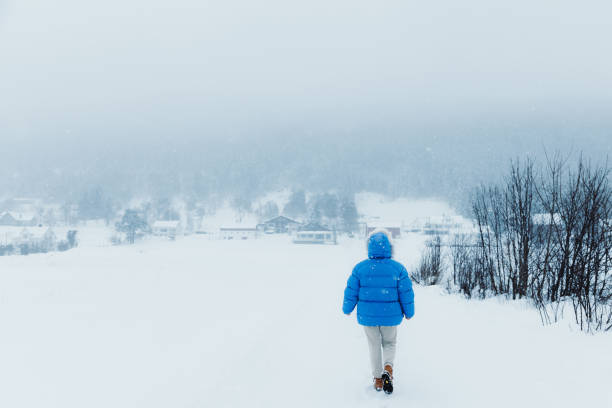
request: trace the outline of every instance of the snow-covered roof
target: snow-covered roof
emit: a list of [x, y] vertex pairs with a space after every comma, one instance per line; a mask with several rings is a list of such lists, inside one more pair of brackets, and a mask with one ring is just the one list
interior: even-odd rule
[[11, 211], [7, 211], [5, 212], [0, 214], [0, 218], [6, 215], [7, 214], [11, 216], [15, 220], [24, 222], [25, 221], [31, 221], [35, 219], [35, 214], [29, 213], [17, 212]]
[[176, 220], [173, 220], [169, 221], [155, 221], [153, 225], [153, 228], [177, 228], [179, 225], [180, 221]]
[[263, 222], [263, 224], [275, 223], [279, 223], [299, 224], [299, 222], [285, 216], [281, 215], [279, 215]]
[[405, 223], [401, 221], [383, 220], [384, 221], [378, 220], [369, 220], [371, 221], [366, 221], [366, 223], [368, 227], [382, 228], [398, 228], [402, 227]]
[[299, 228], [299, 232], [330, 232], [331, 230], [326, 227], [316, 223], [309, 223]]

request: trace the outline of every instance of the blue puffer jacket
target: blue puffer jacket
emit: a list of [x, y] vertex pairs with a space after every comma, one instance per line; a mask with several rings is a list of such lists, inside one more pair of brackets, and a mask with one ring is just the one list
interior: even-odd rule
[[359, 324], [366, 326], [393, 326], [398, 325], [402, 322], [403, 316], [411, 318], [414, 314], [414, 294], [412, 288], [412, 283], [403, 265], [391, 259], [392, 253], [391, 245], [386, 234], [381, 232], [372, 235], [368, 242], [368, 253], [369, 259], [362, 261], [355, 266], [349, 279], [344, 293], [343, 310], [345, 314], [351, 313], [357, 304], [357, 316]]

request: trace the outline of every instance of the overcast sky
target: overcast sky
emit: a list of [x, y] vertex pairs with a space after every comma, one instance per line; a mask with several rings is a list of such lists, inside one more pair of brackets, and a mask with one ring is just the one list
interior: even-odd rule
[[452, 1], [270, 0], [171, 0], [111, 0], [99, 1], [69, 0], [0, 0], [0, 130], [2, 139], [95, 138], [114, 135], [134, 137], [159, 134], [206, 136], [235, 132], [248, 135], [248, 129], [269, 129], [315, 123], [354, 127], [377, 122], [479, 120], [495, 118], [540, 118], [544, 120], [601, 120], [612, 106], [612, 3], [604, 1], [520, 0], [493, 2], [481, 0]]

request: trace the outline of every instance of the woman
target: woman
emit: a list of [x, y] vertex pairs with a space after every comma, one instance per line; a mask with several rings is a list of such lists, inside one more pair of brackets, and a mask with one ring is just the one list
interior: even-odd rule
[[349, 316], [357, 305], [357, 319], [359, 324], [363, 325], [368, 340], [374, 387], [377, 391], [383, 390], [388, 394], [393, 393], [393, 366], [396, 347], [397, 327], [404, 317], [408, 320], [414, 316], [414, 295], [411, 281], [404, 266], [392, 259], [392, 246], [387, 232], [383, 230], [377, 230], [370, 235], [368, 241], [368, 259], [361, 262], [355, 266], [349, 279], [344, 293], [343, 312]]

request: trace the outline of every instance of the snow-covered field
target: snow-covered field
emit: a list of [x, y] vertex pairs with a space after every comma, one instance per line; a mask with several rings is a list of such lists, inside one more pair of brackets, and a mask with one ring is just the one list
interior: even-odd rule
[[[400, 326], [394, 395], [388, 396], [371, 390], [366, 340], [353, 315], [346, 318], [340, 310], [344, 285], [354, 263], [365, 257], [365, 244], [360, 240], [347, 240], [336, 246], [302, 246], [291, 244], [288, 237], [268, 237], [254, 241], [215, 241], [198, 235], [171, 242], [161, 240], [120, 247], [83, 246], [63, 253], [0, 257], [0, 408], [183, 407], [543, 407], [612, 406], [612, 334], [587, 335], [569, 330], [567, 322], [542, 328], [537, 313], [524, 304], [497, 300], [467, 301], [436, 288], [416, 287], [416, 317]], [[423, 238], [413, 235], [397, 242], [396, 258], [409, 264], [416, 263]]]

